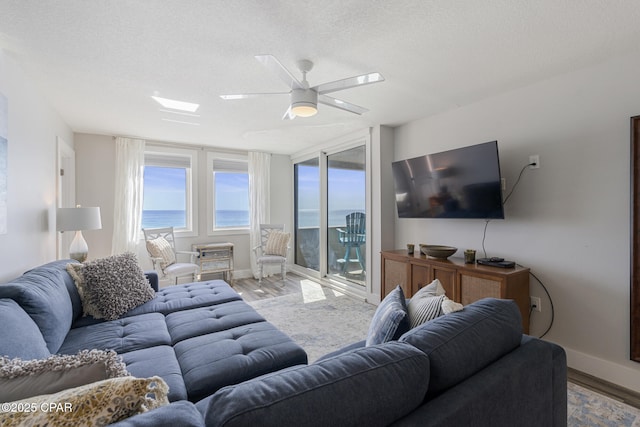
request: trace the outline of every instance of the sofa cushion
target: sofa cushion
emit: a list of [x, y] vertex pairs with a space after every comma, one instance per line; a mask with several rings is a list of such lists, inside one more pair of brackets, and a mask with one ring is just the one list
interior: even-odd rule
[[436, 395], [479, 371], [515, 348], [519, 346], [522, 335], [522, 325], [520, 311], [514, 301], [490, 298], [486, 298], [467, 306], [463, 310], [439, 317], [411, 330], [401, 337], [400, 341], [410, 343], [424, 352], [429, 356], [431, 364], [431, 375], [428, 396]]
[[202, 416], [193, 403], [184, 400], [174, 402], [156, 409], [140, 414], [134, 416], [110, 425], [112, 427], [205, 427], [204, 421]]
[[82, 278], [82, 285], [83, 291], [79, 294], [84, 297], [83, 302], [89, 309], [88, 313], [97, 318], [104, 318], [108, 320], [113, 320], [117, 319], [130, 310], [154, 298], [155, 293], [147, 281], [143, 271], [138, 264], [136, 256], [132, 253], [121, 254], [99, 259], [86, 263], [79, 273]]
[[256, 310], [243, 301], [232, 301], [227, 303], [172, 313], [166, 316], [166, 324], [173, 344], [183, 340], [201, 335], [227, 330], [235, 327], [258, 322], [264, 322], [265, 320]]
[[38, 395], [55, 393], [67, 389], [106, 379], [125, 376], [129, 375], [124, 364], [119, 356], [113, 351], [90, 350], [81, 352], [76, 355], [53, 355], [43, 359], [37, 359], [26, 361], [19, 359], [0, 358], [0, 402], [14, 401]]
[[187, 393], [181, 370], [172, 347], [168, 346], [156, 346], [121, 354], [121, 356], [127, 368], [131, 375], [142, 378], [153, 376], [159, 376], [168, 384], [169, 388], [168, 400], [172, 402], [187, 399]]
[[385, 426], [412, 411], [422, 403], [429, 383], [429, 359], [424, 353], [405, 343], [390, 342], [385, 344], [361, 348], [311, 365], [294, 367], [221, 389], [212, 396], [197, 403], [197, 407], [204, 415], [206, 425], [211, 426], [311, 426]]
[[70, 297], [72, 305], [73, 317], [74, 320], [82, 316], [83, 308], [81, 299], [74, 282], [73, 278], [69, 274], [64, 274], [67, 270], [67, 266], [70, 264], [80, 264], [77, 260], [71, 259], [64, 260], [53, 261], [35, 268], [27, 272], [36, 270], [41, 273], [47, 271], [52, 274], [59, 275], [64, 282]]
[[171, 341], [163, 315], [159, 313], [149, 313], [144, 315], [128, 317], [112, 321], [104, 322], [70, 330], [59, 352], [63, 354], [73, 354], [83, 349], [92, 349], [115, 350], [118, 354], [158, 345], [170, 345]]
[[378, 306], [371, 321], [366, 340], [366, 345], [373, 345], [383, 343], [392, 340], [396, 340], [404, 333], [409, 330], [409, 323], [405, 297], [402, 289], [399, 285], [388, 294]]
[[60, 347], [67, 333], [76, 314], [73, 306], [67, 281], [72, 285], [72, 280], [65, 268], [67, 262], [57, 262], [43, 265], [27, 272], [21, 276], [6, 284], [0, 286], [0, 298], [10, 298], [17, 302], [38, 326], [46, 343], [50, 353], [56, 353]]
[[53, 394], [33, 397], [19, 403], [35, 408], [50, 407], [54, 405], [55, 410], [43, 410], [8, 412], [0, 412], [0, 424], [7, 425], [52, 425], [104, 425], [169, 404], [166, 398], [167, 386], [160, 377], [147, 378], [121, 377], [96, 382], [86, 385], [69, 389]]
[[0, 299], [0, 342], [0, 356], [5, 356], [10, 358], [14, 358], [18, 357], [25, 360], [43, 358], [50, 355], [47, 345], [39, 328], [30, 316], [12, 299]]
[[173, 346], [183, 374], [185, 384], [191, 401], [197, 401], [213, 393], [223, 386], [237, 383], [270, 372], [294, 365], [307, 363], [307, 356], [303, 349], [292, 341], [289, 337], [268, 322], [258, 322], [222, 331], [199, 336], [181, 341]]
[[173, 286], [161, 289], [152, 300], [128, 312], [123, 316], [130, 316], [154, 312], [161, 313], [166, 315], [173, 312], [188, 309], [209, 306], [234, 301], [242, 300], [241, 296], [226, 283], [222, 280], [214, 280], [212, 281], [191, 283]]

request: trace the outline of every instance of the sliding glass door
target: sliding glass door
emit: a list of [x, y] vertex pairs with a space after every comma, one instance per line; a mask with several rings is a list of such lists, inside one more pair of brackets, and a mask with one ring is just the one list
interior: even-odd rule
[[366, 219], [365, 146], [359, 146], [346, 150], [328, 155], [327, 160], [327, 271], [329, 275], [350, 281], [360, 285], [364, 285], [366, 270], [365, 260], [366, 256], [365, 246], [366, 240]]
[[295, 263], [299, 266], [320, 272], [320, 231], [321, 213], [320, 206], [321, 202], [320, 195], [320, 175], [319, 158], [316, 157], [294, 165], [294, 196], [295, 213], [294, 217], [295, 225]]
[[366, 278], [366, 198], [366, 149], [363, 143], [343, 150], [334, 150], [328, 153], [320, 153], [316, 156], [294, 163], [294, 208], [295, 264], [316, 277], [327, 277], [349, 285], [364, 286]]

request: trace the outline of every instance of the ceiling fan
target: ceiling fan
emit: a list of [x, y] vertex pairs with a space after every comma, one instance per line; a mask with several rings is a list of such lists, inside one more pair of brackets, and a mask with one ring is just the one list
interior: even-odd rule
[[283, 120], [298, 117], [311, 117], [317, 113], [317, 104], [319, 103], [360, 115], [368, 111], [367, 109], [336, 98], [330, 97], [325, 94], [351, 88], [384, 81], [384, 77], [379, 73], [375, 72], [339, 80], [310, 87], [305, 75], [313, 68], [313, 62], [306, 60], [297, 61], [297, 65], [302, 74], [301, 82], [272, 55], [256, 55], [256, 59], [280, 78], [289, 88], [290, 92], [237, 94], [221, 95], [221, 99], [228, 100], [242, 99], [272, 95], [290, 95], [290, 105], [284, 115]]

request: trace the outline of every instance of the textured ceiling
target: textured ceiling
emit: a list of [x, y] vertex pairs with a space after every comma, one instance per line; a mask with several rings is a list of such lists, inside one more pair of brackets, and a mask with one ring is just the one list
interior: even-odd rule
[[[53, 106], [74, 131], [284, 153], [292, 153], [330, 139], [376, 124], [394, 126], [464, 105], [559, 74], [594, 64], [636, 50], [640, 45], [640, 1], [551, 0], [420, 0], [416, 1], [340, 0], [307, 1], [281, 0], [172, 1], [0, 0], [0, 48], [15, 58]], [[287, 95], [225, 102], [219, 94], [287, 91], [282, 82], [253, 58], [258, 54], [273, 54], [297, 76], [296, 60], [311, 59], [316, 67], [307, 75], [311, 86], [373, 71], [383, 73], [385, 82], [331, 94], [371, 110], [360, 116], [321, 105], [316, 117], [281, 121], [289, 101]], [[150, 95], [200, 103], [199, 118], [184, 117], [160, 111]], [[197, 121], [198, 126], [165, 121], [161, 119]]]

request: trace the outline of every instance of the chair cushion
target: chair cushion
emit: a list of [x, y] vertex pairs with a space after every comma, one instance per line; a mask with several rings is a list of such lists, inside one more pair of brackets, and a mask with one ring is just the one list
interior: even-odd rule
[[122, 359], [131, 375], [142, 378], [152, 376], [160, 376], [169, 386], [168, 400], [172, 402], [187, 399], [187, 393], [181, 369], [172, 347], [168, 346], [155, 346], [121, 354]]
[[197, 273], [199, 268], [196, 264], [188, 263], [173, 263], [164, 269], [165, 274], [173, 276], [178, 276]]
[[96, 318], [104, 318], [108, 320], [115, 320], [130, 310], [154, 298], [155, 294], [137, 261], [136, 256], [132, 253], [121, 254], [99, 259], [86, 263], [80, 271], [84, 284], [84, 290], [83, 295], [85, 300], [96, 312], [90, 313]]
[[266, 255], [257, 258], [257, 263], [268, 264], [276, 264], [276, 263], [280, 264], [284, 262], [286, 262], [286, 258], [278, 255]]
[[371, 321], [366, 340], [366, 346], [380, 344], [392, 340], [396, 340], [404, 333], [409, 330], [409, 325], [407, 309], [404, 294], [402, 289], [399, 285], [388, 294], [378, 306]]
[[14, 358], [18, 357], [24, 360], [37, 359], [44, 358], [50, 355], [47, 345], [39, 328], [30, 316], [12, 299], [0, 299], [0, 342], [0, 356], [5, 356], [10, 358]]
[[466, 306], [463, 310], [439, 317], [412, 329], [398, 340], [410, 343], [424, 352], [429, 356], [431, 364], [431, 375], [428, 396], [436, 395], [469, 377], [520, 345], [522, 334], [522, 323], [519, 309], [513, 300], [486, 298]]
[[403, 343], [394, 342], [362, 348], [311, 365], [294, 367], [269, 374], [236, 385], [223, 388], [212, 396], [197, 403], [197, 407], [204, 415], [206, 425], [217, 426], [309, 426], [378, 426], [389, 425], [413, 410], [423, 402], [429, 381], [429, 359], [423, 352]]
[[197, 401], [213, 393], [224, 386], [238, 383], [263, 374], [295, 365], [307, 363], [307, 356], [303, 349], [292, 341], [289, 337], [267, 322], [258, 322], [183, 340], [174, 345], [174, 350], [182, 371], [185, 384], [191, 401]]
[[230, 329], [238, 326], [247, 325], [258, 322], [264, 322], [265, 320], [256, 310], [243, 301], [232, 301], [223, 304], [181, 311], [169, 314], [166, 317], [167, 328], [171, 337], [172, 344], [197, 336]]
[[57, 262], [44, 265], [31, 270], [10, 282], [0, 286], [0, 298], [7, 298], [12, 299], [31, 317], [38, 327], [50, 353], [56, 353], [64, 340], [77, 313], [73, 305], [68, 285], [74, 286], [72, 280], [65, 268], [67, 262]]
[[176, 262], [176, 258], [175, 253], [169, 242], [163, 237], [158, 237], [158, 238], [146, 241], [146, 248], [153, 258], [161, 258], [160, 264], [162, 271], [168, 266], [173, 264]]
[[72, 329], [67, 336], [59, 351], [63, 354], [72, 354], [84, 349], [92, 349], [115, 350], [118, 354], [158, 345], [170, 345], [171, 341], [166, 325], [164, 316], [159, 313], [150, 313], [137, 316], [133, 316], [115, 320]]
[[290, 238], [290, 233], [277, 230], [272, 230], [269, 234], [264, 250], [264, 255], [277, 255], [282, 257], [286, 257]]

